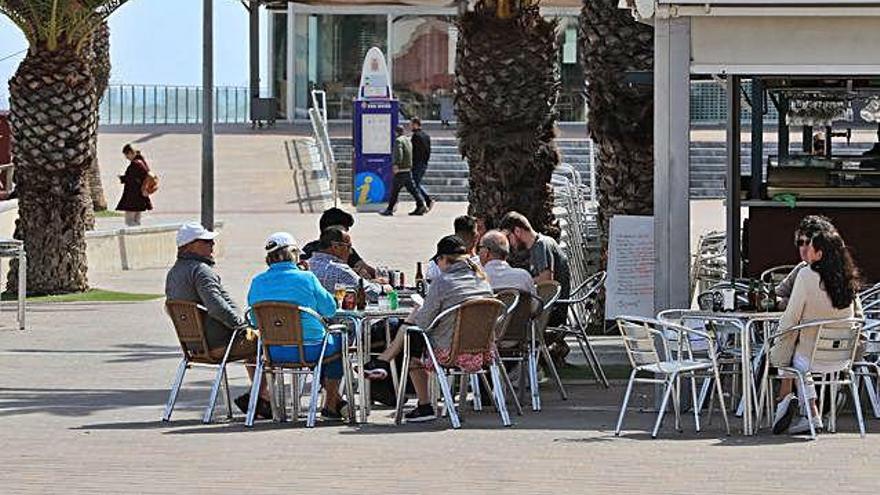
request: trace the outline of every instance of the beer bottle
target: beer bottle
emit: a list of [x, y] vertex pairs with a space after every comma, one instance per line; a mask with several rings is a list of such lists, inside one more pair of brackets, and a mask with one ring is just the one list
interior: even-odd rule
[[776, 311], [778, 307], [777, 296], [775, 286], [771, 281], [769, 284], [768, 302], [767, 307], [767, 311]]
[[748, 302], [751, 309], [756, 311], [759, 310], [759, 294], [757, 286], [755, 280], [750, 280], [749, 284], [748, 295]]
[[366, 295], [363, 278], [360, 278], [358, 284], [356, 292], [356, 306], [357, 310], [362, 311], [365, 309], [367, 304], [366, 299]]
[[425, 296], [427, 288], [422, 269], [422, 262], [417, 262], [415, 277], [415, 285], [417, 293], [421, 295], [421, 296]]

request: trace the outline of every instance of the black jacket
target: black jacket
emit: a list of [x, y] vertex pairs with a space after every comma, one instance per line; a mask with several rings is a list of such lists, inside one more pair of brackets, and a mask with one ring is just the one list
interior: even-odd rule
[[422, 130], [420, 129], [413, 132], [411, 137], [413, 152], [413, 165], [425, 165], [429, 162], [431, 151], [431, 143], [430, 136]]

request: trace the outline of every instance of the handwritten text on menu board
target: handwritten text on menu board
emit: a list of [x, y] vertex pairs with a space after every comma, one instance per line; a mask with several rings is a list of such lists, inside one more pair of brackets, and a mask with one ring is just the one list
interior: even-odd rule
[[647, 216], [626, 216], [618, 215], [611, 218], [606, 287], [606, 320], [622, 315], [653, 317], [654, 301], [654, 254], [653, 217]]

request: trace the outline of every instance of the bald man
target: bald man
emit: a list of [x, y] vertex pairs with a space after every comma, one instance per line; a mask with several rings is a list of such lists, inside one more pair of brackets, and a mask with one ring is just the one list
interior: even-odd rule
[[535, 294], [536, 290], [534, 280], [528, 271], [518, 268], [511, 267], [506, 260], [510, 252], [509, 242], [505, 234], [498, 230], [490, 230], [483, 235], [477, 247], [477, 253], [492, 288], [496, 292], [505, 289], [515, 289], [528, 293]]

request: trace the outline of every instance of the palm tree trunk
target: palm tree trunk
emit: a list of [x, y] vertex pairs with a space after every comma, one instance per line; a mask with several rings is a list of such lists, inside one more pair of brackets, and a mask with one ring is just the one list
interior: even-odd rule
[[561, 161], [555, 142], [556, 106], [560, 85], [558, 58], [557, 21], [542, 18], [537, 5], [523, 6], [514, 13], [506, 12], [507, 17], [497, 16], [494, 5], [478, 2], [474, 11], [462, 14], [458, 20], [459, 34], [456, 63], [455, 98], [460, 152], [469, 164], [469, 214], [497, 223], [506, 212], [515, 210], [525, 215], [537, 230], [552, 235], [558, 235], [558, 226], [552, 213], [553, 193], [550, 183], [553, 170]]
[[653, 69], [653, 28], [635, 21], [628, 10], [618, 8], [618, 0], [584, 0], [580, 18], [581, 60], [586, 74], [589, 135], [597, 147], [596, 177], [599, 207], [598, 216], [602, 240], [602, 266], [606, 261], [609, 221], [613, 215], [653, 215], [653, 89], [649, 86], [634, 86], [626, 83], [625, 79], [627, 71], [649, 71]]
[[[68, 45], [54, 50], [30, 50], [10, 82], [11, 119], [17, 183], [19, 194], [19, 218], [16, 225], [15, 238], [24, 240], [29, 259], [27, 277], [29, 294], [52, 294], [82, 291], [88, 288], [84, 221], [91, 203], [84, 186], [83, 176], [95, 151], [97, 120], [97, 99], [93, 77], [88, 64]], [[16, 292], [17, 266], [12, 264], [7, 290]]]
[[[110, 52], [110, 33], [108, 24], [105, 20], [92, 35], [91, 46], [91, 67], [96, 87], [98, 102], [102, 98], [109, 83], [111, 69]], [[96, 152], [87, 171], [86, 180], [89, 193], [94, 211], [106, 211], [108, 206], [102, 183], [98, 157]]]

